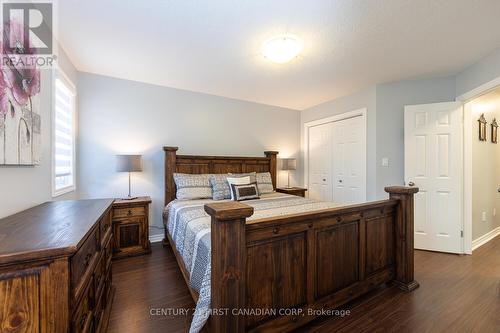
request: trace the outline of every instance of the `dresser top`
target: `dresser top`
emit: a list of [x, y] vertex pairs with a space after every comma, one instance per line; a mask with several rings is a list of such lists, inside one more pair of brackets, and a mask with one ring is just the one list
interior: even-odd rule
[[0, 264], [21, 260], [26, 260], [63, 255], [69, 255], [75, 252], [83, 242], [91, 229], [113, 203], [113, 199], [93, 199], [89, 200], [55, 201], [47, 202], [7, 217], [0, 220]]

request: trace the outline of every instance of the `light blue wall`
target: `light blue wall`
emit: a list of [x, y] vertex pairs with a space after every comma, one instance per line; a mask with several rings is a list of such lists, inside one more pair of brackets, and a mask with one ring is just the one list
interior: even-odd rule
[[[377, 198], [385, 198], [387, 195], [384, 190], [384, 186], [395, 185], [403, 185], [404, 181], [404, 109], [405, 105], [423, 104], [452, 101], [455, 99], [455, 82], [453, 76], [448, 77], [413, 80], [409, 80], [392, 83], [377, 85], [376, 92], [376, 110], [377, 117], [376, 121], [377, 133], [377, 171], [376, 175], [377, 179]], [[383, 167], [381, 162], [384, 157], [389, 158], [389, 167]]]
[[369, 200], [374, 200], [376, 197], [376, 91], [375, 87], [370, 87], [354, 94], [323, 103], [314, 107], [301, 111], [301, 138], [303, 143], [304, 133], [304, 123], [356, 110], [362, 108], [367, 108], [367, 198]]
[[[450, 101], [455, 100], [455, 85], [454, 76], [428, 79], [409, 80], [377, 85], [360, 91], [351, 95], [339, 98], [302, 111], [301, 116], [301, 137], [305, 136], [303, 131], [304, 123], [366, 107], [367, 112], [367, 200], [383, 199], [387, 197], [383, 187], [390, 185], [402, 185], [404, 181], [404, 105], [420, 104]], [[381, 162], [383, 157], [389, 158], [389, 167], [382, 167]]]
[[[115, 153], [138, 153], [143, 155], [143, 172], [133, 174], [132, 187], [134, 195], [149, 195], [153, 198], [151, 226], [155, 226], [151, 234], [161, 233], [163, 203], [164, 199], [164, 154], [162, 147], [166, 145], [178, 146], [180, 154], [255, 156], [264, 156], [264, 150], [278, 150], [281, 157], [299, 157], [300, 117], [299, 111], [148, 84], [79, 72], [79, 122], [80, 126], [79, 145], [79, 193], [81, 198], [118, 197], [126, 195], [128, 183], [127, 174], [115, 172]], [[278, 184], [285, 185], [286, 173], [278, 172]]]
[[456, 95], [457, 97], [499, 77], [500, 77], [500, 48], [494, 52], [481, 60], [468, 67], [456, 76]]

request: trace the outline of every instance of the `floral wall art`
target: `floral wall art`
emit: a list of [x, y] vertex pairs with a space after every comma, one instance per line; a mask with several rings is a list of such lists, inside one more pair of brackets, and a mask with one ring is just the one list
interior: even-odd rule
[[[40, 161], [41, 139], [40, 95], [40, 69], [34, 64], [29, 63], [35, 54], [34, 50], [23, 48], [23, 26], [12, 20], [9, 26], [4, 26], [1, 47], [2, 62], [0, 66], [0, 165], [37, 165]], [[10, 40], [10, 48], [5, 44], [5, 40]], [[15, 51], [8, 54], [3, 50]]]

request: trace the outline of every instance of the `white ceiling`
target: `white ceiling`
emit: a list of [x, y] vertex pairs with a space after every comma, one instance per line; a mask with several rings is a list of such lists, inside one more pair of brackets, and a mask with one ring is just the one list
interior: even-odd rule
[[[496, 0], [235, 0], [147, 0], [140, 1], [107, 0], [59, 0], [59, 35], [61, 43], [78, 70], [233, 98], [298, 109], [303, 109], [353, 92], [372, 84], [423, 76], [445, 75], [455, 73], [500, 47], [500, 1]], [[282, 33], [291, 33], [301, 37], [305, 43], [303, 53], [291, 63], [280, 65], [269, 62], [260, 53], [261, 42]]]

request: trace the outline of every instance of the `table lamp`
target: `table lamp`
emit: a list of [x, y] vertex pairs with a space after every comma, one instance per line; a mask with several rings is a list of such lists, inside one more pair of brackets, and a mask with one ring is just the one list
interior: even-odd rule
[[290, 171], [292, 170], [296, 170], [297, 166], [297, 162], [295, 158], [284, 158], [286, 159], [282, 159], [282, 170], [283, 170], [287, 171], [288, 175], [288, 184], [286, 188], [291, 188], [290, 185]]
[[123, 200], [132, 200], [138, 197], [131, 197], [131, 172], [142, 172], [142, 155], [116, 155], [116, 172], [129, 172], [128, 196]]

